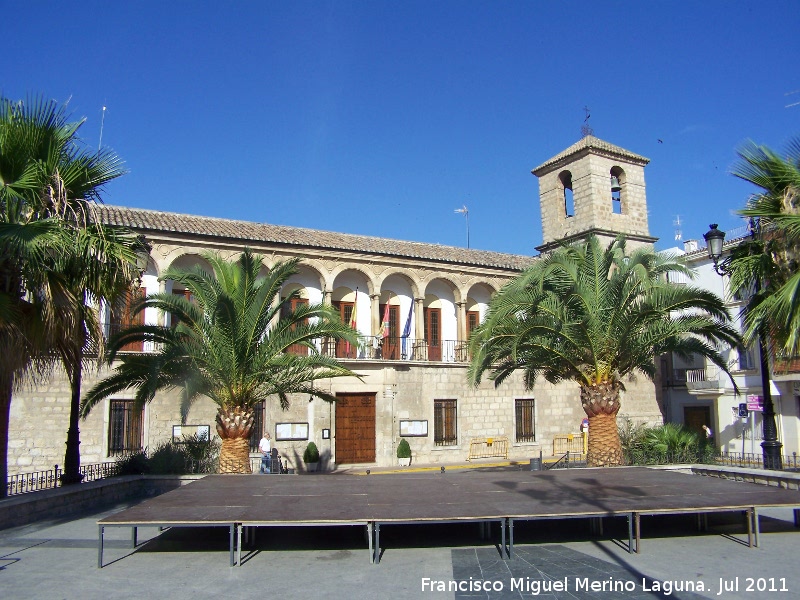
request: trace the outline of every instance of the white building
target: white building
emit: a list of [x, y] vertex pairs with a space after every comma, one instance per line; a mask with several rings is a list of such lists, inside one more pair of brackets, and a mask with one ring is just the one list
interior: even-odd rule
[[[249, 246], [270, 264], [291, 257], [302, 258], [300, 273], [292, 278], [283, 292], [299, 290], [301, 302], [327, 302], [337, 307], [345, 323], [356, 313], [356, 325], [364, 340], [358, 347], [334, 346], [320, 349], [337, 356], [364, 380], [337, 378], [324, 384], [338, 399], [334, 404], [295, 395], [286, 413], [274, 402], [265, 402], [254, 436], [257, 441], [264, 427], [271, 433], [278, 449], [296, 465], [308, 441], [315, 441], [328, 465], [392, 465], [400, 438], [407, 437], [417, 464], [465, 460], [473, 438], [508, 438], [510, 459], [552, 454], [556, 435], [577, 433], [583, 417], [577, 384], [566, 382], [555, 387], [541, 380], [531, 391], [524, 388], [521, 377], [512, 377], [497, 389], [486, 379], [477, 389], [467, 384], [468, 334], [483, 318], [491, 296], [536, 259], [493, 252], [131, 208], [107, 206], [101, 211], [107, 223], [127, 226], [145, 235], [153, 246], [138, 294], [185, 291], [172, 282], [158, 280], [168, 267], [203, 264], [202, 252], [210, 250], [231, 258]], [[590, 233], [612, 237], [619, 233], [629, 234], [633, 246], [654, 243], [648, 232], [644, 172], [647, 159], [589, 135], [532, 171], [539, 179], [544, 251], [562, 239], [575, 240]], [[96, 407], [80, 428], [82, 463], [98, 463], [125, 452], [156, 445], [181, 434], [207, 427], [212, 431], [217, 407], [209, 401], [195, 403], [184, 422], [181, 418], [177, 391], [161, 393], [142, 411], [134, 411], [130, 396], [119, 395]], [[67, 379], [57, 372], [49, 382], [16, 394], [12, 400], [8, 467], [11, 474], [49, 468], [63, 461], [70, 397]], [[641, 377], [626, 384], [620, 415], [651, 424], [663, 421], [654, 384]], [[131, 321], [125, 311], [117, 315], [103, 314], [110, 331]], [[390, 336], [380, 344], [377, 336], [387, 303], [390, 317]], [[170, 316], [149, 309], [143, 316], [145, 322], [169, 324]], [[88, 390], [102, 373], [85, 376], [84, 388]], [[126, 351], [146, 352], [152, 349], [141, 345]], [[612, 192], [611, 177], [621, 184]]]
[[[762, 397], [762, 384], [759, 347], [724, 348], [723, 353], [739, 392], [737, 396], [729, 376], [701, 356], [687, 362], [676, 356], [662, 356], [660, 368], [665, 421], [684, 424], [700, 433], [704, 424], [710, 426], [713, 431], [716, 445], [725, 453], [761, 455], [762, 427], [761, 411], [755, 397]], [[782, 454], [791, 458], [800, 451], [800, 361], [771, 361], [771, 372], [770, 390], [773, 402], [779, 441], [783, 443]], [[702, 240], [685, 241], [683, 247], [664, 251], [684, 256], [697, 275], [691, 284], [711, 291], [724, 299], [741, 332], [743, 301], [731, 294], [728, 287], [729, 279], [718, 274]], [[723, 250], [726, 253], [749, 236], [749, 229], [745, 225], [727, 233]], [[739, 417], [739, 404], [749, 404], [751, 409], [747, 418]]]

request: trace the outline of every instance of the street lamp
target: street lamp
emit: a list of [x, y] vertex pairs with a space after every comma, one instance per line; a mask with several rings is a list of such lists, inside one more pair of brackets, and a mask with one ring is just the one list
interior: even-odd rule
[[[759, 344], [761, 379], [763, 402], [762, 422], [763, 428], [763, 437], [762, 446], [763, 464], [765, 469], [782, 469], [781, 443], [777, 440], [777, 431], [774, 408], [770, 390], [769, 363], [765, 340], [762, 327], [760, 327], [758, 336]], [[715, 271], [722, 276], [730, 275], [730, 269], [725, 265], [719, 264], [722, 253], [725, 232], [718, 230], [718, 224], [710, 224], [710, 230], [704, 235], [707, 245], [708, 254], [713, 263]], [[760, 282], [757, 277], [754, 282], [754, 293], [758, 293], [760, 289]], [[755, 228], [751, 228], [751, 236], [755, 236]]]

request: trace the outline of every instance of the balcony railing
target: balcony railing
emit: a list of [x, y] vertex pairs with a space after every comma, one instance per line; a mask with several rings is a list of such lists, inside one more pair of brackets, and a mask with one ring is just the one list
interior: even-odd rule
[[[469, 363], [468, 341], [446, 340], [433, 341], [422, 339], [395, 337], [397, 338], [374, 336], [359, 336], [358, 342], [354, 345], [343, 341], [329, 340], [318, 341], [315, 345], [323, 354], [341, 359], [364, 360], [436, 362], [449, 363]], [[135, 345], [131, 343], [121, 350], [132, 352], [152, 352], [155, 348], [151, 341]], [[297, 345], [289, 349], [289, 353], [302, 353], [310, 351], [301, 345]], [[119, 327], [107, 327], [108, 334], [118, 333]]]
[[708, 371], [704, 368], [698, 369], [690, 369], [686, 370], [686, 382], [687, 390], [691, 393], [707, 393], [715, 390], [719, 390], [720, 386], [718, 373]]
[[434, 342], [422, 339], [406, 338], [381, 338], [377, 336], [360, 336], [358, 344], [350, 344], [341, 341], [327, 340], [319, 344], [320, 351], [327, 355], [342, 359], [363, 360], [439, 362], [450, 363], [465, 363], [469, 361], [468, 345], [466, 341], [450, 340], [442, 340]]

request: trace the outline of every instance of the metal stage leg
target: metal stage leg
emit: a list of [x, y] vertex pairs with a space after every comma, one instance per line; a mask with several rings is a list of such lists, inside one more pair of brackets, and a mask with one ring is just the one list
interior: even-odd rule
[[633, 523], [634, 513], [629, 513], [627, 518], [628, 522], [628, 532], [629, 536], [628, 541], [628, 550], [629, 554], [633, 552]]
[[753, 507], [753, 519], [755, 542], [755, 547], [760, 547], [759, 540], [760, 528], [759, 521], [759, 517], [758, 512], [756, 507]]
[[232, 568], [235, 564], [234, 544], [235, 540], [234, 533], [235, 524], [231, 523], [229, 526], [229, 545], [230, 561], [230, 565]]
[[752, 509], [745, 510], [747, 525], [748, 545], [751, 549], [753, 546], [753, 534]]
[[375, 539], [374, 548], [375, 564], [378, 564], [380, 561], [380, 523], [375, 521], [374, 530]]
[[640, 551], [641, 529], [641, 524], [640, 520], [641, 516], [639, 513], [634, 513], [635, 546], [635, 552], [638, 554]]
[[375, 560], [373, 548], [373, 524], [371, 521], [367, 523], [367, 533], [369, 553], [370, 562], [373, 564], [375, 563]]
[[508, 527], [508, 547], [506, 548], [506, 538], [505, 534], [506, 528], [501, 520], [501, 549], [506, 549], [506, 554], [508, 559], [512, 559], [513, 547], [513, 519], [508, 517], [505, 521]]
[[794, 509], [793, 513], [794, 515], [794, 523], [795, 527], [800, 527], [800, 509]]
[[237, 529], [237, 565], [241, 567], [242, 543], [242, 531], [244, 527], [241, 523], [236, 525]]
[[132, 544], [132, 548], [136, 549], [137, 545], [137, 538], [138, 530], [137, 526], [133, 526], [132, 529], [132, 539], [131, 537]]
[[98, 568], [103, 568], [103, 557], [104, 535], [104, 526], [99, 524], [98, 529], [99, 536], [98, 539], [98, 565], [97, 563]]

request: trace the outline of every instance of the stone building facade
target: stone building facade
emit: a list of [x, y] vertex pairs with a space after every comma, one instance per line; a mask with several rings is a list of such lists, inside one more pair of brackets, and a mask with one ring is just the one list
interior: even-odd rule
[[[333, 304], [347, 323], [354, 317], [362, 341], [356, 346], [319, 346], [319, 351], [332, 353], [362, 377], [333, 379], [323, 384], [338, 398], [334, 404], [295, 395], [287, 412], [268, 400], [259, 413], [257, 439], [265, 428], [284, 457], [296, 467], [307, 443], [314, 440], [328, 469], [351, 464], [384, 466], [396, 464], [395, 449], [403, 436], [409, 441], [415, 463], [442, 463], [466, 459], [472, 438], [508, 438], [510, 459], [552, 454], [554, 436], [578, 432], [583, 415], [577, 385], [569, 382], [554, 386], [543, 381], [527, 391], [520, 377], [512, 377], [496, 389], [490, 381], [473, 388], [467, 381], [469, 332], [484, 318], [491, 296], [537, 258], [444, 246], [105, 205], [101, 210], [106, 223], [127, 226], [145, 235], [153, 247], [137, 295], [161, 292], [184, 294], [183, 288], [159, 277], [171, 266], [205, 265], [205, 251], [234, 259], [246, 246], [265, 257], [266, 265], [297, 256], [301, 259], [300, 271], [287, 282], [284, 294], [298, 290], [302, 302]], [[590, 232], [611, 236], [619, 232], [630, 234], [635, 243], [652, 243], [648, 233], [643, 167], [648, 160], [590, 136], [532, 171], [539, 176], [545, 251], [562, 239], [577, 239]], [[215, 404], [198, 400], [182, 420], [178, 390], [161, 393], [139, 414], [125, 395], [109, 399], [81, 423], [82, 463], [96, 463], [137, 448], [153, 448], [171, 438], [208, 429], [214, 435]], [[12, 401], [9, 452], [9, 473], [49, 468], [63, 460], [70, 397], [67, 379], [57, 372], [50, 380], [16, 393]], [[653, 384], [643, 378], [626, 383], [621, 412], [638, 421], [657, 422], [663, 420]], [[101, 318], [111, 333], [130, 316], [101, 308]], [[609, 180], [614, 174], [622, 186], [621, 212], [615, 212]], [[171, 317], [148, 309], [143, 321], [168, 325]], [[574, 216], [562, 215], [566, 202], [565, 183], [573, 187]], [[84, 390], [108, 372], [87, 373]], [[385, 317], [389, 323], [388, 336], [379, 334]], [[145, 345], [127, 351], [144, 353], [153, 349]]]

